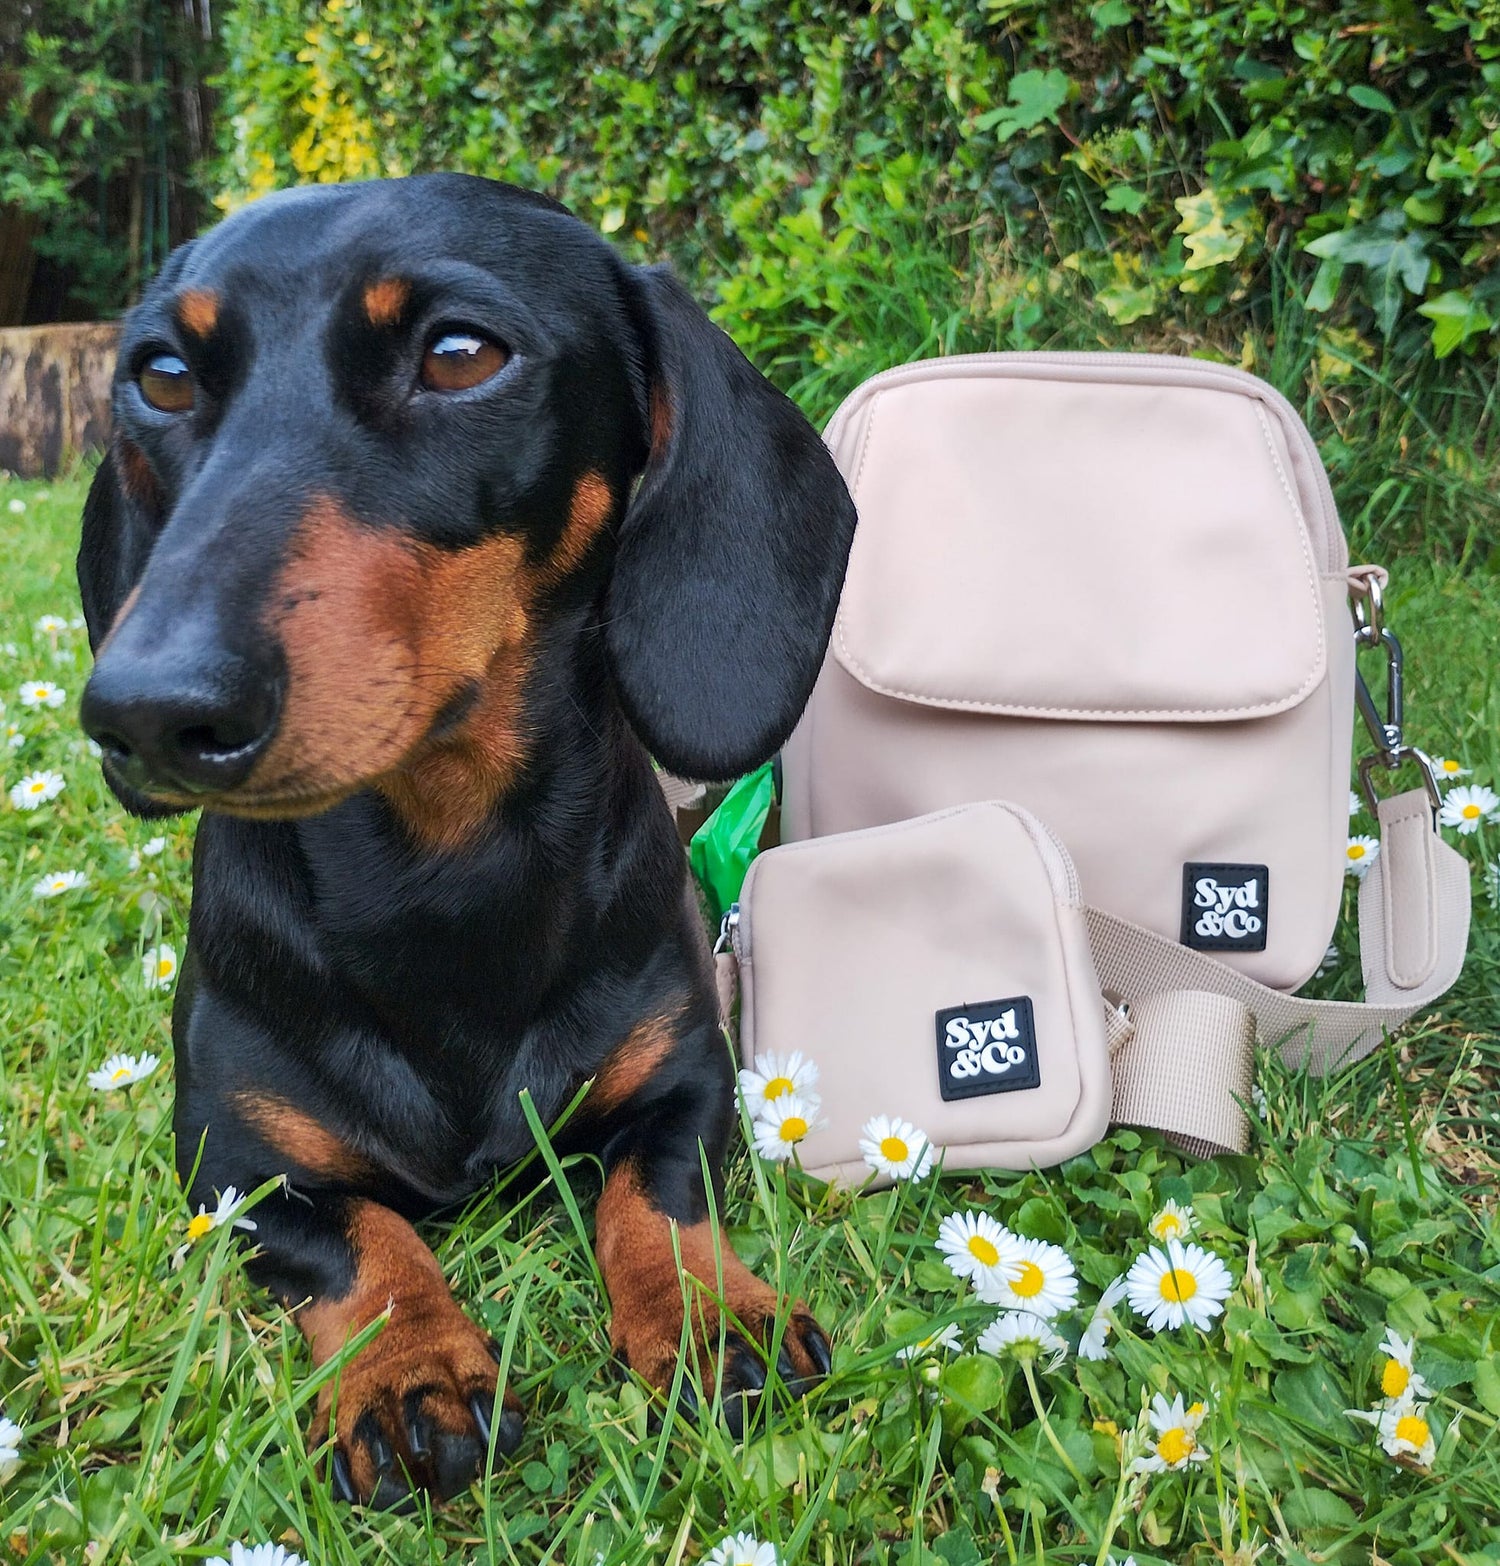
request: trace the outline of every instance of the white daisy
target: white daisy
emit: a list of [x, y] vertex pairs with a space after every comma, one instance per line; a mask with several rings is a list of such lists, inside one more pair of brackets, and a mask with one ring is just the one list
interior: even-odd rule
[[87, 1082], [95, 1091], [107, 1091], [127, 1088], [149, 1077], [161, 1062], [159, 1056], [152, 1053], [137, 1055], [117, 1053], [108, 1057], [101, 1066], [87, 1075]]
[[1122, 1274], [1113, 1280], [1106, 1288], [1080, 1338], [1077, 1352], [1080, 1359], [1096, 1361], [1108, 1358], [1107, 1341], [1114, 1324], [1111, 1313], [1126, 1296], [1126, 1280]]
[[1484, 785], [1463, 785], [1451, 788], [1444, 798], [1439, 814], [1439, 820], [1443, 825], [1456, 828], [1461, 835], [1473, 834], [1482, 823], [1492, 822], [1500, 810], [1500, 796]]
[[866, 1163], [878, 1174], [893, 1180], [922, 1180], [931, 1169], [933, 1156], [931, 1145], [923, 1132], [905, 1120], [886, 1116], [875, 1116], [864, 1127], [859, 1147]]
[[238, 1229], [253, 1232], [257, 1227], [256, 1223], [248, 1218], [235, 1216], [235, 1211], [244, 1198], [232, 1184], [223, 1191], [212, 1213], [201, 1203], [197, 1214], [188, 1220], [186, 1242], [175, 1250], [172, 1257], [172, 1267], [180, 1267], [192, 1246], [206, 1237], [214, 1230], [228, 1223]]
[[1409, 1455], [1424, 1467], [1430, 1467], [1435, 1455], [1435, 1440], [1426, 1417], [1426, 1404], [1403, 1398], [1390, 1405], [1370, 1410], [1356, 1409], [1344, 1410], [1348, 1417], [1370, 1423], [1376, 1428], [1381, 1446], [1390, 1457]]
[[936, 1357], [959, 1347], [962, 1341], [958, 1324], [950, 1323], [897, 1351], [895, 1358], [899, 1361], [912, 1361]]
[[66, 693], [64, 689], [52, 682], [40, 680], [22, 683], [19, 689], [23, 706], [56, 708], [61, 706], [66, 699]]
[[231, 1544], [229, 1558], [218, 1556], [207, 1561], [204, 1566], [308, 1566], [301, 1557], [280, 1545], [267, 1542], [252, 1547], [236, 1543]]
[[1135, 1558], [1131, 1555], [1128, 1555], [1121, 1560], [1111, 1553], [1106, 1557], [1106, 1566], [1136, 1566]]
[[12, 498], [8, 503], [8, 509], [12, 514], [21, 515], [27, 510], [25, 501], [19, 498]]
[[1159, 1472], [1185, 1470], [1192, 1464], [1206, 1462], [1209, 1454], [1198, 1442], [1198, 1433], [1207, 1411], [1203, 1404], [1196, 1403], [1185, 1409], [1181, 1393], [1169, 1404], [1163, 1395], [1157, 1394], [1153, 1399], [1148, 1418], [1155, 1435], [1150, 1442], [1150, 1451], [1132, 1462], [1131, 1472]]
[[170, 944], [163, 943], [145, 950], [142, 957], [142, 969], [143, 981], [148, 989], [169, 989], [174, 982], [178, 967], [177, 953]]
[[777, 1096], [773, 1103], [753, 1124], [755, 1149], [761, 1156], [774, 1161], [784, 1161], [791, 1158], [795, 1148], [818, 1124], [815, 1107], [808, 1105], [797, 1094]]
[[88, 876], [80, 871], [71, 870], [52, 873], [43, 877], [33, 886], [32, 892], [33, 898], [49, 898], [57, 896], [68, 891], [82, 889], [88, 885]]
[[1079, 1285], [1074, 1265], [1066, 1252], [1060, 1246], [1036, 1239], [1016, 1239], [1017, 1250], [1007, 1276], [995, 1281], [975, 1279], [978, 1297], [987, 1303], [998, 1304], [1008, 1310], [1027, 1312], [1046, 1319], [1070, 1308], [1076, 1303]]
[[154, 857], [162, 853], [166, 845], [166, 838], [162, 836], [157, 836], [150, 839], [141, 847], [140, 852], [143, 857]]
[[17, 724], [12, 723], [5, 726], [6, 741], [9, 748], [18, 749], [26, 743], [26, 737]]
[[1357, 879], [1362, 879], [1380, 853], [1380, 844], [1378, 839], [1366, 834], [1350, 836], [1346, 846], [1346, 873], [1352, 875]]
[[1011, 1231], [983, 1212], [967, 1211], [948, 1215], [940, 1223], [936, 1244], [950, 1270], [958, 1277], [972, 1280], [976, 1287], [999, 1284], [1018, 1273], [1021, 1241]]
[[1153, 1216], [1148, 1225], [1149, 1233], [1157, 1240], [1184, 1239], [1194, 1231], [1194, 1217], [1191, 1207], [1183, 1207], [1172, 1199], [1168, 1199], [1162, 1208]]
[[742, 1532], [725, 1538], [704, 1559], [702, 1566], [781, 1566], [780, 1558], [774, 1546], [758, 1540], [753, 1534]]
[[786, 1055], [768, 1054], [757, 1056], [753, 1068], [742, 1068], [738, 1074], [741, 1093], [748, 1113], [753, 1120], [781, 1096], [794, 1095], [815, 1113], [819, 1105], [816, 1089], [819, 1079], [818, 1067], [798, 1050]]
[[1067, 1345], [1044, 1318], [1025, 1310], [1005, 1310], [980, 1335], [976, 1346], [980, 1351], [1002, 1357], [1008, 1356], [1023, 1360], [1036, 1360], [1044, 1370], [1055, 1370], [1066, 1357]]
[[1315, 973], [1314, 977], [1322, 977], [1338, 965], [1341, 955], [1336, 943], [1330, 942]]
[[33, 810], [60, 794], [65, 786], [65, 778], [55, 771], [43, 770], [27, 774], [9, 790], [9, 798], [14, 808], [21, 810]]
[[1153, 1247], [1134, 1262], [1126, 1275], [1127, 1292], [1132, 1308], [1147, 1319], [1147, 1325], [1155, 1332], [1189, 1323], [1203, 1331], [1223, 1311], [1223, 1303], [1233, 1287], [1233, 1280], [1222, 1259], [1198, 1245], [1168, 1240], [1164, 1251]]
[[36, 622], [36, 630], [44, 635], [55, 636], [68, 629], [68, 622], [62, 617], [51, 614], [44, 614]]
[[1349, 792], [1349, 814], [1351, 818], [1360, 813], [1364, 806], [1363, 797], [1356, 791], [1352, 789]]
[[1393, 1404], [1402, 1400], [1430, 1399], [1433, 1394], [1429, 1385], [1413, 1367], [1414, 1339], [1404, 1339], [1389, 1327], [1380, 1345], [1380, 1352], [1386, 1356], [1381, 1367], [1381, 1390], [1384, 1397]]
[[1451, 781], [1458, 778], [1470, 776], [1472, 769], [1461, 765], [1456, 759], [1441, 757], [1433, 757], [1432, 762], [1433, 771], [1438, 778]]
[[20, 1448], [24, 1435], [23, 1429], [7, 1417], [0, 1416], [0, 1483], [8, 1480], [15, 1472], [20, 1465]]

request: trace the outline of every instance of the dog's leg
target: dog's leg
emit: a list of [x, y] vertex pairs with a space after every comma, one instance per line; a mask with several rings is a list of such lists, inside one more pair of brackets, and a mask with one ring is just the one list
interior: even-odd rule
[[[827, 1337], [801, 1302], [786, 1302], [746, 1268], [710, 1221], [699, 1143], [716, 1180], [732, 1118], [732, 1080], [716, 1026], [680, 1042], [628, 1099], [610, 1110], [618, 1129], [605, 1146], [606, 1184], [596, 1212], [596, 1251], [611, 1305], [611, 1341], [617, 1353], [645, 1379], [663, 1390], [670, 1385], [681, 1350], [685, 1291], [689, 1321], [688, 1346], [705, 1387], [713, 1385], [723, 1325], [724, 1359], [720, 1374], [726, 1419], [735, 1434], [742, 1432], [752, 1399], [761, 1392], [767, 1378], [766, 1357], [779, 1313], [786, 1317], [776, 1369], [790, 1391], [800, 1394], [828, 1373], [832, 1361]], [[609, 1086], [607, 1067], [595, 1086]]]
[[418, 1487], [446, 1500], [484, 1471], [498, 1400], [500, 1408], [494, 1445], [502, 1455], [514, 1451], [523, 1433], [520, 1406], [512, 1392], [499, 1393], [496, 1344], [455, 1303], [434, 1256], [408, 1222], [388, 1208], [364, 1197], [301, 1193], [268, 1199], [256, 1209], [258, 1254], [250, 1264], [251, 1274], [291, 1306], [319, 1366], [381, 1315], [388, 1318], [376, 1337], [356, 1354], [320, 1393], [309, 1441], [320, 1445], [334, 1423], [333, 1485], [342, 1498], [382, 1507], [400, 1507]]

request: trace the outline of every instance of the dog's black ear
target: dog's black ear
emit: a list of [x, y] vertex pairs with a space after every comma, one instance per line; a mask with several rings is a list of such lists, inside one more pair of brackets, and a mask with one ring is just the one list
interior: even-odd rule
[[117, 437], [106, 453], [92, 483], [84, 507], [81, 540], [76, 563], [79, 588], [91, 649], [96, 651], [114, 623], [126, 599], [143, 572], [155, 531], [153, 512], [157, 504], [155, 482], [141, 452]]
[[826, 649], [855, 524], [855, 508], [832, 458], [800, 411], [756, 371], [664, 267], [633, 271], [629, 283], [644, 351], [649, 392], [650, 452], [636, 492], [622, 523], [606, 608], [606, 639], [614, 676], [628, 717], [659, 763], [684, 776], [717, 781], [736, 777], [770, 756], [786, 739], [807, 701]]
[[[79, 588], [91, 648], [96, 654], [144, 571], [158, 524], [159, 494], [148, 464], [137, 448], [117, 436], [97, 470], [84, 506], [81, 541], [76, 563]], [[104, 780], [129, 813], [152, 819], [183, 813], [179, 808], [160, 804], [115, 779], [107, 766], [103, 770]]]

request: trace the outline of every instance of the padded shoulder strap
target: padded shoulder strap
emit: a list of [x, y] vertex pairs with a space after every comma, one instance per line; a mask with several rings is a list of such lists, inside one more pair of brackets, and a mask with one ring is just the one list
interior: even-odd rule
[[[1381, 851], [1359, 888], [1361, 960], [1367, 996], [1366, 1003], [1309, 1000], [1270, 989], [1202, 953], [1092, 907], [1085, 910], [1097, 973], [1106, 996], [1128, 1007], [1135, 1026], [1115, 1055], [1115, 1121], [1163, 1129], [1204, 1150], [1246, 1147], [1246, 1126], [1229, 1106], [1245, 1098], [1251, 1079], [1249, 1053], [1256, 1042], [1318, 1076], [1363, 1057], [1378, 1047], [1383, 1036], [1451, 988], [1465, 960], [1470, 916], [1470, 871], [1465, 859], [1437, 835], [1427, 795], [1420, 788], [1380, 802]], [[1231, 1007], [1207, 1005], [1217, 997]]]

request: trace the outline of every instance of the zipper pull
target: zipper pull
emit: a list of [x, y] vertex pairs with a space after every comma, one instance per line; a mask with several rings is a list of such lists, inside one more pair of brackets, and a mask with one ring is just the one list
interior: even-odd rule
[[721, 919], [718, 937], [713, 948], [713, 955], [718, 956], [732, 950], [737, 958], [738, 952], [736, 937], [740, 918], [740, 905], [735, 901], [726, 911]]

